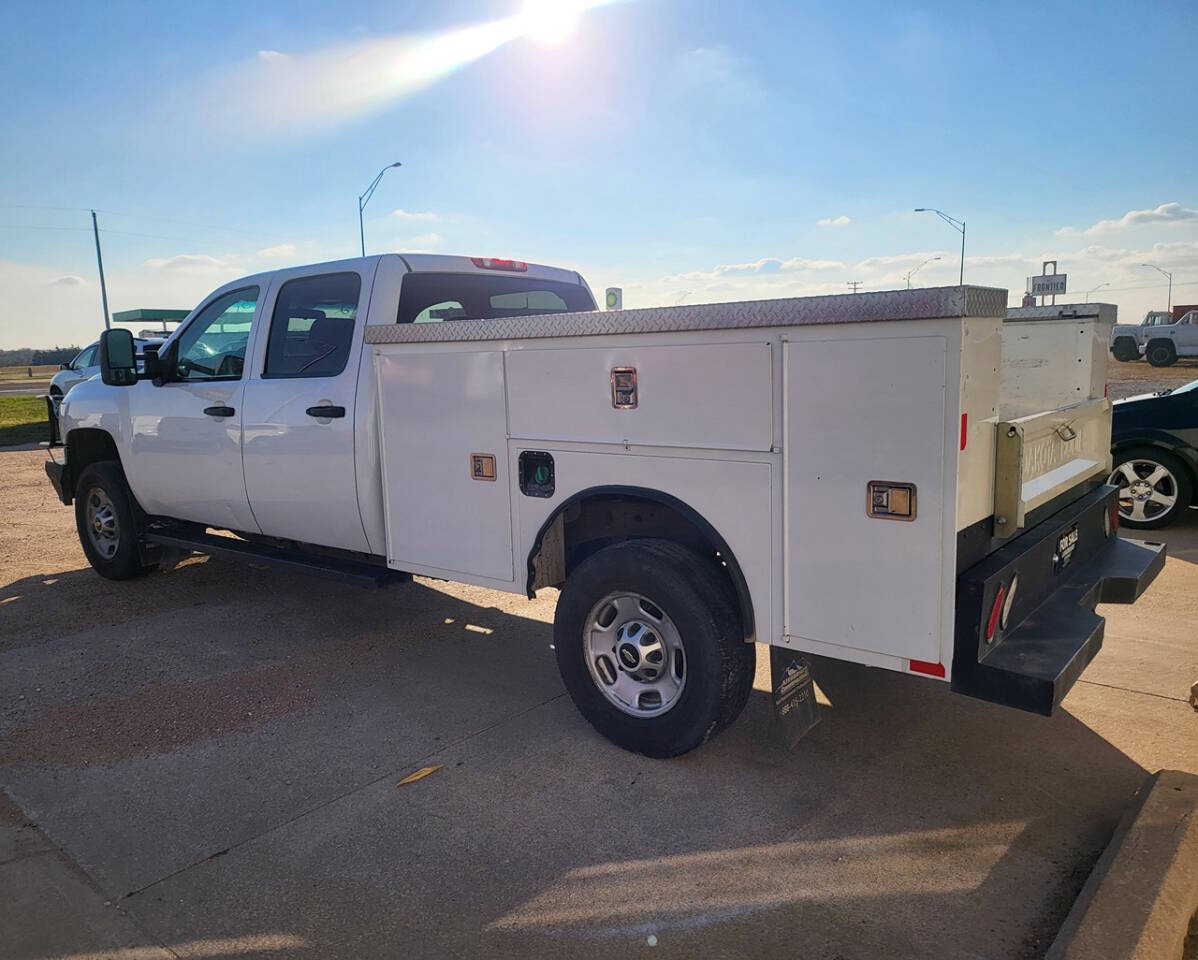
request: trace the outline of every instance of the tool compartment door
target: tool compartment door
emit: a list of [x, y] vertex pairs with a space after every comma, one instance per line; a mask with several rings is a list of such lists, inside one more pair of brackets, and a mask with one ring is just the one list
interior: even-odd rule
[[[503, 354], [499, 351], [435, 351], [394, 345], [376, 348], [375, 360], [380, 411], [388, 564], [391, 568], [434, 575], [453, 574], [460, 578], [508, 582], [513, 580], [510, 490], [507, 459]], [[475, 457], [485, 459], [476, 469]]]
[[[899, 657], [936, 662], [940, 661], [942, 572], [944, 563], [946, 339], [937, 335], [905, 338], [790, 341], [784, 345], [786, 546], [787, 633], [790, 637]], [[910, 521], [868, 516], [868, 486], [871, 481], [915, 485], [915, 518]]]

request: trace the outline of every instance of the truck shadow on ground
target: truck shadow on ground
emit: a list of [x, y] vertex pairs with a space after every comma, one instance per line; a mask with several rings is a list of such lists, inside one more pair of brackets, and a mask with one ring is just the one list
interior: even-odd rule
[[[675, 761], [653, 761], [618, 750], [592, 732], [564, 696], [552, 657], [550, 623], [498, 609], [501, 594], [418, 581], [372, 592], [215, 559], [195, 559], [168, 573], [114, 586], [85, 569], [21, 579], [0, 592], [0, 783], [155, 940], [166, 944], [275, 931], [287, 945], [269, 956], [350, 957], [405, 955], [624, 956], [654, 935], [658, 956], [794, 952], [826, 957], [1040, 956], [1146, 771], [1064, 710], [1050, 720], [956, 697], [942, 683], [819, 659], [814, 674], [829, 702], [820, 724], [790, 753], [770, 740], [768, 699], [756, 692], [740, 722], [708, 746]], [[443, 765], [435, 775], [399, 789], [402, 774], [424, 763]], [[526, 606], [517, 598], [509, 608], [548, 619], [552, 599]]]

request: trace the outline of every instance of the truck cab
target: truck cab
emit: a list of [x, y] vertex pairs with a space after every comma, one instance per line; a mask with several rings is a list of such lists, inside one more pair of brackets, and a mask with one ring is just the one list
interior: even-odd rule
[[384, 255], [258, 274], [227, 284], [210, 294], [159, 348], [154, 376], [122, 389], [96, 381], [79, 384], [61, 405], [61, 432], [67, 452], [64, 492], [68, 495], [90, 460], [116, 454], [138, 505], [148, 515], [368, 555], [385, 553], [373, 369], [362, 335], [367, 323], [434, 324], [458, 319], [595, 310], [593, 294], [577, 272], [507, 260], [429, 255]]

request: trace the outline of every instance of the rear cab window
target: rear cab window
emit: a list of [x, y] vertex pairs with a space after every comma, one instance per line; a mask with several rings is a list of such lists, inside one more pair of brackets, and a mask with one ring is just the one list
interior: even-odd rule
[[596, 306], [588, 290], [581, 284], [541, 279], [535, 277], [444, 273], [410, 273], [404, 277], [401, 289], [397, 323], [431, 323], [467, 319], [493, 319], [596, 310]]

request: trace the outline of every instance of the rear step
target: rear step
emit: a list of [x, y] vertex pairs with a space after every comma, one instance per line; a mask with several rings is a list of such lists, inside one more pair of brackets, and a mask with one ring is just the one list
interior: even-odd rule
[[[958, 602], [952, 690], [967, 695], [1049, 716], [1101, 648], [1106, 621], [1093, 610], [1097, 603], [1133, 603], [1164, 567], [1165, 545], [1124, 539], [1107, 531], [1114, 489], [1105, 486], [1054, 515], [961, 575], [958, 582]], [[1019, 582], [1010, 613], [1009, 630], [998, 629], [988, 644], [984, 636], [1001, 586], [1006, 593], [1017, 574]], [[1063, 537], [1074, 542], [1075, 562], [1062, 564], [1059, 547]]]
[[261, 563], [289, 571], [359, 586], [377, 588], [391, 582], [410, 579], [410, 574], [392, 570], [384, 565], [348, 558], [329, 556], [225, 537], [170, 524], [152, 523], [143, 534], [143, 539], [149, 544], [212, 555], [231, 556], [239, 559]]

